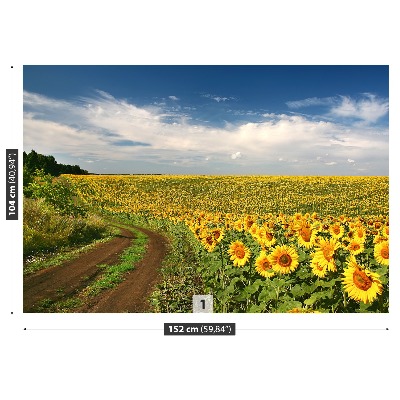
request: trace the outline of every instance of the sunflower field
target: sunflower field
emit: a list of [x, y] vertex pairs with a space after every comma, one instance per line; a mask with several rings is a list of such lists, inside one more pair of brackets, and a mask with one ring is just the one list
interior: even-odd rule
[[[215, 312], [290, 312], [294, 313], [323, 312], [389, 312], [389, 177], [342, 177], [228, 176], [100, 175], [64, 175], [74, 186], [85, 204], [110, 215], [128, 218], [134, 223], [150, 226], [174, 235], [176, 241], [185, 240], [191, 242], [190, 257], [181, 261], [182, 269], [195, 268], [197, 285], [187, 282], [193, 294], [213, 294]], [[172, 305], [173, 289], [163, 282], [165, 292], [160, 286], [155, 301], [157, 311], [190, 311], [189, 306], [181, 307], [178, 300]]]

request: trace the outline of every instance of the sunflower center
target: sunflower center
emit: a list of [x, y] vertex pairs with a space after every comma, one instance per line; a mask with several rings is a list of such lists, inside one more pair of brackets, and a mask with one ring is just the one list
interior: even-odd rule
[[340, 233], [340, 228], [338, 226], [334, 226], [333, 229], [334, 234], [336, 234], [336, 235]]
[[361, 290], [366, 291], [372, 286], [372, 280], [362, 271], [358, 269], [357, 268], [353, 274], [353, 281], [356, 286]]
[[351, 250], [356, 251], [360, 249], [360, 245], [357, 243], [353, 243], [351, 246]]
[[272, 268], [272, 266], [267, 259], [264, 259], [261, 264], [261, 269], [265, 271], [266, 270], [268, 270]]
[[266, 233], [265, 235], [269, 242], [270, 241], [273, 239], [273, 235], [271, 233], [267, 232]]
[[213, 243], [213, 237], [211, 236], [207, 236], [206, 240], [207, 244], [212, 245]]
[[237, 258], [243, 259], [245, 255], [245, 253], [244, 249], [240, 247], [235, 250], [235, 254]]
[[214, 234], [214, 238], [217, 240], [220, 236], [220, 232], [219, 231], [215, 231]]
[[302, 228], [302, 229], [300, 233], [300, 234], [302, 238], [305, 242], [309, 242], [311, 237], [311, 230], [307, 228]]
[[290, 256], [290, 255], [285, 253], [285, 254], [280, 255], [278, 262], [282, 267], [287, 267], [291, 265], [292, 260]]
[[381, 253], [382, 258], [388, 259], [389, 257], [389, 249], [387, 247], [383, 247], [385, 248], [382, 248]]
[[331, 245], [326, 245], [323, 250], [323, 254], [325, 258], [325, 259], [330, 260], [332, 258], [334, 249], [333, 248]]

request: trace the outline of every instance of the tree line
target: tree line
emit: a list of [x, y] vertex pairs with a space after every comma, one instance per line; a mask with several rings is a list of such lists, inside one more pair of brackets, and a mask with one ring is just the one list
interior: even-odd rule
[[62, 174], [76, 174], [80, 175], [84, 174], [88, 174], [88, 171], [82, 169], [77, 165], [70, 165], [58, 163], [52, 155], [46, 155], [40, 154], [33, 150], [29, 153], [23, 152], [23, 179], [24, 193], [28, 193], [26, 190], [27, 186], [33, 181], [35, 176], [39, 173], [42, 175], [48, 175], [56, 177]]
[[34, 175], [37, 170], [42, 170], [45, 174], [49, 174], [53, 176], [58, 176], [62, 174], [88, 174], [88, 171], [82, 169], [77, 165], [70, 165], [58, 163], [52, 155], [46, 155], [40, 154], [33, 150], [29, 153], [23, 152], [23, 164], [24, 172], [30, 175]]

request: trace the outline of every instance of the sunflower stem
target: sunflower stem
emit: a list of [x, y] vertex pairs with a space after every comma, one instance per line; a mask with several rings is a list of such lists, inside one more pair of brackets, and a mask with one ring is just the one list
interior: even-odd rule
[[221, 260], [221, 264], [220, 273], [222, 284], [222, 288], [225, 289], [225, 279], [224, 268], [223, 255], [222, 250], [222, 246], [223, 245], [219, 246]]
[[[225, 288], [225, 279], [224, 268], [223, 255], [222, 244], [219, 246], [221, 261], [220, 275], [220, 279], [222, 286], [223, 291]], [[224, 302], [222, 308], [222, 312], [225, 313], [227, 312], [227, 306], [226, 302]]]
[[275, 290], [276, 295], [275, 304], [275, 311], [276, 311], [278, 307], [279, 293], [279, 288], [278, 288], [276, 289]]
[[383, 309], [384, 311], [383, 297], [382, 293], [378, 298], [379, 310], [379, 312], [384, 312]]
[[[246, 301], [246, 312], [248, 312], [250, 303], [250, 298], [248, 297]], [[251, 285], [251, 281], [250, 276], [248, 282], [247, 286], [250, 286]]]

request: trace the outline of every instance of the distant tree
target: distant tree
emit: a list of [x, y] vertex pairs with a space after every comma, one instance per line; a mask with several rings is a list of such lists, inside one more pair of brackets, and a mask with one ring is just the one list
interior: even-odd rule
[[34, 177], [38, 175], [38, 173], [45, 175], [49, 175], [53, 177], [56, 177], [62, 174], [71, 174], [84, 175], [88, 174], [88, 171], [82, 169], [77, 165], [58, 164], [53, 155], [42, 155], [33, 150], [29, 153], [23, 152], [23, 179], [24, 193], [29, 196], [30, 191], [26, 188], [34, 181]]
[[58, 164], [53, 155], [44, 155], [40, 154], [33, 150], [29, 153], [23, 152], [23, 164], [25, 175], [27, 176], [35, 174], [35, 171], [42, 170], [45, 174], [49, 174], [52, 176], [58, 176], [62, 174], [88, 174], [88, 171], [82, 169], [77, 165]]

